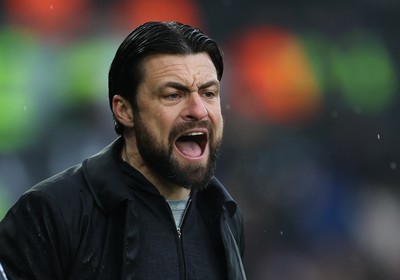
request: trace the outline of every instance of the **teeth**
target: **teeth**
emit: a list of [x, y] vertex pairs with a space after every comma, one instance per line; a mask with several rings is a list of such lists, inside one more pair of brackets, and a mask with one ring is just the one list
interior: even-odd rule
[[185, 135], [186, 136], [195, 136], [204, 135], [204, 133], [202, 132], [193, 132]]

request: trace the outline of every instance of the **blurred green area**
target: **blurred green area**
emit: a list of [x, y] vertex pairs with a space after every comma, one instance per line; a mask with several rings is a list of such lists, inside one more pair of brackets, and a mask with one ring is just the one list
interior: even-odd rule
[[107, 100], [108, 69], [115, 52], [116, 45], [106, 38], [94, 38], [90, 40], [84, 40], [65, 49], [60, 53], [57, 65], [58, 75], [57, 79], [60, 86], [60, 101], [67, 106], [75, 104], [85, 104], [95, 103], [101, 100]]
[[22, 149], [29, 144], [36, 135], [35, 128], [38, 124], [39, 110], [39, 101], [36, 95], [34, 76], [37, 67], [41, 67], [38, 61], [39, 55], [39, 47], [35, 39], [17, 29], [0, 29], [0, 123], [0, 152], [14, 152]]

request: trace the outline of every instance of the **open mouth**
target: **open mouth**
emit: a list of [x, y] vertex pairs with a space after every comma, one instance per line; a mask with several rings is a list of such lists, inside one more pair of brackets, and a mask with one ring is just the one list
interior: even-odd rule
[[187, 133], [181, 136], [176, 140], [175, 145], [179, 152], [187, 157], [193, 158], [197, 158], [202, 156], [204, 153], [207, 144], [208, 138], [207, 133], [202, 131], [195, 131]]

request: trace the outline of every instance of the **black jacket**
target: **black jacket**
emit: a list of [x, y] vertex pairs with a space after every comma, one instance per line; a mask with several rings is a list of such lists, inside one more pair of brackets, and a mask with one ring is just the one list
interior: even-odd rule
[[[134, 207], [135, 199], [123, 179], [123, 175], [118, 163], [123, 140], [120, 138], [96, 155], [69, 169], [40, 183], [25, 193], [10, 210], [0, 224], [0, 262], [10, 280], [18, 279], [43, 280], [72, 279], [139, 279], [134, 275], [135, 261], [139, 256], [138, 226]], [[242, 214], [234, 201], [217, 179], [213, 178], [207, 189], [197, 194], [197, 202], [204, 220], [211, 224], [219, 223], [221, 236], [225, 250], [228, 279], [233, 280], [246, 279], [241, 259], [244, 247]]]

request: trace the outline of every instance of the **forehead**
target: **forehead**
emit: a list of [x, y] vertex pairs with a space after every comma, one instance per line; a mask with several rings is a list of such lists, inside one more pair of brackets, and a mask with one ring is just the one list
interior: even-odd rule
[[174, 80], [185, 83], [202, 82], [210, 80], [217, 80], [217, 73], [214, 65], [211, 59], [207, 53], [197, 53], [199, 54], [181, 55], [176, 55], [162, 54], [152, 55], [144, 59], [143, 63], [144, 75], [144, 82], [158, 82]]

